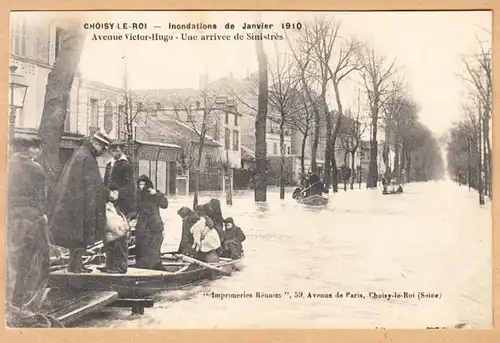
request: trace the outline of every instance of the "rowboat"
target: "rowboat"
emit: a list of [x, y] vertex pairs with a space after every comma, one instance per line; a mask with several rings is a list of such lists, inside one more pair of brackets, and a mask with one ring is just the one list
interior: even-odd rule
[[326, 206], [328, 203], [329, 199], [320, 195], [314, 195], [304, 198], [299, 198], [298, 201], [300, 203], [311, 206]]
[[73, 289], [86, 290], [113, 291], [118, 292], [120, 298], [145, 298], [151, 296], [160, 292], [179, 288], [185, 286], [197, 284], [203, 281], [215, 279], [225, 275], [231, 275], [233, 272], [241, 269], [243, 258], [233, 260], [221, 257], [220, 262], [201, 265], [193, 262], [186, 262], [181, 258], [173, 257], [162, 260], [165, 271], [152, 270], [129, 267], [126, 274], [111, 274], [102, 272], [99, 268], [105, 266], [102, 264], [87, 264], [86, 267], [92, 270], [90, 273], [69, 273], [64, 265], [57, 269], [52, 271], [49, 275], [49, 287], [60, 288], [64, 288], [69, 287]]

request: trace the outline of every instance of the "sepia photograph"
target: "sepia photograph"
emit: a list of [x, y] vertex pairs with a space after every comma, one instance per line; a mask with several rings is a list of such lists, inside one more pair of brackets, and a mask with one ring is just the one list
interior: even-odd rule
[[243, 329], [489, 329], [493, 328], [492, 131], [492, 11], [157, 11], [10, 11], [6, 207], [6, 279], [5, 328]]

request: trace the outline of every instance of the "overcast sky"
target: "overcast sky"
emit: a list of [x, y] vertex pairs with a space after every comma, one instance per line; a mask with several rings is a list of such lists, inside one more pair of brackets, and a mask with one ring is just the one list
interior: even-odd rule
[[[329, 12], [327, 16], [332, 16], [341, 22], [341, 35], [352, 36], [373, 46], [377, 53], [396, 60], [401, 74], [407, 82], [413, 97], [421, 107], [420, 118], [433, 132], [440, 134], [447, 130], [453, 121], [461, 117], [460, 105], [463, 95], [464, 86], [456, 74], [462, 70], [461, 54], [477, 52], [476, 34], [483, 41], [491, 42], [491, 36], [484, 29], [491, 31], [492, 23], [491, 12]], [[170, 42], [91, 41], [92, 34], [112, 34], [118, 31], [89, 30], [80, 65], [84, 77], [121, 87], [124, 64], [122, 57], [126, 56], [131, 78], [131, 88], [184, 88], [198, 87], [200, 74], [208, 72], [210, 81], [232, 73], [234, 77], [241, 78], [258, 69], [254, 41], [237, 41], [199, 42], [175, 40]], [[225, 33], [224, 24], [232, 21], [239, 28], [243, 22], [253, 23], [260, 16], [265, 23], [272, 23], [278, 32], [282, 22], [304, 22], [324, 13], [310, 12], [93, 12], [85, 14], [87, 22], [120, 21], [148, 23], [149, 32], [177, 35], [181, 32], [168, 31], [168, 23], [215, 23], [218, 27], [215, 33]], [[342, 87], [342, 100], [347, 106], [351, 105], [356, 97], [356, 84], [348, 80]], [[271, 58], [274, 54], [275, 44], [266, 42], [266, 48]], [[286, 49], [285, 40], [278, 43], [278, 49]], [[157, 25], [163, 28], [154, 29]], [[330, 105], [335, 108], [334, 101]]]

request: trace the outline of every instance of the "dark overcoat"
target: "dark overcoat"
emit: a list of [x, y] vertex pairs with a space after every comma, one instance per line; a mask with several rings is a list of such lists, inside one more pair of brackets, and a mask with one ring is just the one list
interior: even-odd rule
[[138, 220], [136, 226], [136, 263], [135, 267], [140, 268], [153, 269], [160, 261], [160, 251], [163, 240], [164, 226], [160, 213], [160, 208], [165, 209], [168, 207], [168, 200], [165, 194], [157, 190], [155, 195], [151, 195], [148, 190], [153, 187], [152, 183], [149, 178], [142, 176], [138, 179], [138, 184], [141, 180], [146, 182], [146, 186], [143, 191], [137, 190], [137, 196], [136, 200]]
[[119, 197], [116, 203], [121, 211], [126, 217], [136, 211], [135, 198], [135, 191], [134, 172], [131, 163], [126, 158], [122, 158], [115, 161], [113, 167], [111, 162], [107, 163], [104, 179], [104, 185], [110, 189], [115, 186], [119, 193]]
[[186, 207], [182, 207], [178, 212], [182, 219], [182, 231], [181, 240], [179, 245], [178, 252], [182, 254], [192, 255], [196, 254], [193, 248], [194, 241], [193, 236], [190, 230], [193, 225], [200, 219], [200, 216], [190, 209]]
[[56, 191], [56, 198], [54, 208], [50, 220], [50, 228], [55, 244], [69, 249], [86, 247], [104, 238], [106, 220], [105, 213], [106, 191], [101, 177], [96, 159], [97, 154], [95, 149], [90, 142], [85, 140], [82, 145], [74, 154], [63, 170]]

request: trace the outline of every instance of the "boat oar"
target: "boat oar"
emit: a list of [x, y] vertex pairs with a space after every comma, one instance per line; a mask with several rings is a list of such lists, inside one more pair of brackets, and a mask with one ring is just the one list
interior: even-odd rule
[[186, 262], [198, 264], [199, 265], [206, 268], [211, 269], [220, 273], [227, 275], [231, 275], [230, 273], [222, 269], [211, 265], [207, 263], [203, 262], [191, 257], [185, 256], [187, 255], [177, 254], [177, 256], [181, 257], [182, 260]]

